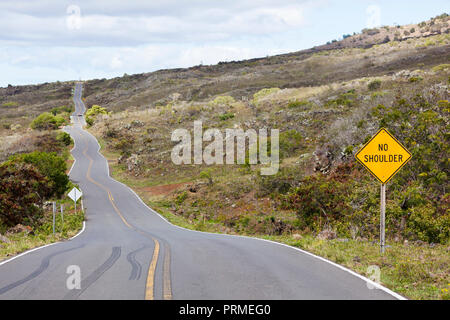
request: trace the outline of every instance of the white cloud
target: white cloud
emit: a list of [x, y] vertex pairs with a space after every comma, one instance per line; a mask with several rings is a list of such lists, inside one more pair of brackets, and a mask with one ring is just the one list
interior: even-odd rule
[[[170, 2], [151, 1], [151, 5], [138, 1], [127, 1], [126, 6], [123, 2], [115, 1], [104, 2], [105, 8], [82, 0], [79, 5], [69, 5], [62, 7], [61, 2], [47, 3], [48, 12], [36, 7], [34, 2], [13, 6], [9, 0], [0, 4], [0, 42], [15, 40], [29, 45], [33, 44], [54, 46], [55, 44], [69, 46], [123, 46], [147, 44], [152, 42], [195, 41], [200, 42], [206, 40], [210, 41], [218, 36], [218, 40], [230, 39], [243, 34], [260, 35], [282, 32], [302, 25], [304, 1], [283, 1], [279, 2], [257, 1], [230, 2], [190, 1]], [[123, 12], [124, 5], [129, 8]]]
[[120, 56], [117, 55], [115, 56], [111, 59], [110, 66], [113, 69], [117, 69], [123, 66], [122, 60], [121, 60]]
[[282, 34], [294, 28], [301, 28], [305, 21], [305, 4], [309, 1], [280, 0], [276, 2], [267, 0], [232, 0], [226, 1], [184, 0], [123, 1], [119, 0], [79, 1], [58, 1], [54, 0], [32, 1], [2, 0], [0, 4], [0, 67], [2, 71], [0, 78], [0, 86], [61, 80], [109, 77], [130, 73], [148, 72], [162, 68], [185, 67], [200, 64], [212, 64], [222, 61], [238, 60], [289, 51], [296, 48], [283, 42]]

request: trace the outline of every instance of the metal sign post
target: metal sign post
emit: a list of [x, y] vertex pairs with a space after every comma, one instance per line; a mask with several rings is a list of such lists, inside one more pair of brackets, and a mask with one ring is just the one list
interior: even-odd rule
[[78, 189], [74, 188], [73, 191], [74, 189], [74, 198], [75, 198], [74, 202], [75, 210], [75, 215], [77, 211], [77, 205], [76, 207], [77, 203], [76, 190]]
[[381, 184], [380, 193], [380, 251], [383, 255], [386, 246], [385, 239], [385, 221], [386, 199], [386, 184], [411, 158], [411, 153], [396, 139], [385, 129], [382, 128], [356, 153], [355, 157], [371, 174], [379, 180]]
[[386, 200], [385, 198], [386, 184], [381, 184], [380, 201], [380, 252], [383, 254], [385, 250], [385, 212]]
[[52, 225], [53, 229], [53, 235], [55, 235], [55, 223], [56, 207], [56, 203], [57, 202], [53, 201], [53, 227]]

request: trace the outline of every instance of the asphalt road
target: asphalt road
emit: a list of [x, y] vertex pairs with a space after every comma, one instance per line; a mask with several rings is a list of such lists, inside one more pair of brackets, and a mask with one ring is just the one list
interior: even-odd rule
[[[74, 95], [76, 110], [73, 116], [74, 124], [66, 128], [76, 142], [72, 153], [76, 161], [70, 173], [70, 178], [81, 186], [84, 196], [84, 204], [86, 211], [86, 229], [73, 239], [33, 251], [0, 265], [0, 299], [393, 299], [398, 298], [385, 290], [368, 288], [365, 280], [337, 266], [294, 248], [258, 239], [198, 232], [179, 228], [169, 223], [143, 203], [129, 188], [110, 177], [106, 160], [99, 152], [99, 145], [94, 137], [82, 129], [83, 117], [77, 115], [84, 113], [85, 107], [81, 99], [82, 85], [77, 83]], [[78, 266], [81, 273], [81, 288], [69, 290], [66, 284], [69, 275], [66, 270], [73, 265]]]

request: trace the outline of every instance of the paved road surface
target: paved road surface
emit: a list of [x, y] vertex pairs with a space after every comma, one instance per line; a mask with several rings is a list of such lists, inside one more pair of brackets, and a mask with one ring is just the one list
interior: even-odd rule
[[[173, 226], [143, 204], [130, 189], [109, 176], [106, 159], [99, 153], [99, 145], [94, 137], [82, 129], [83, 117], [77, 115], [85, 112], [85, 107], [81, 99], [82, 85], [77, 83], [74, 95], [76, 110], [73, 115], [74, 124], [66, 129], [76, 142], [72, 153], [76, 161], [70, 173], [70, 178], [79, 184], [84, 194], [84, 203], [86, 210], [86, 228], [81, 234], [72, 240], [59, 243], [31, 252], [11, 261], [0, 265], [0, 299], [394, 299], [394, 296], [382, 290], [369, 290], [364, 280], [327, 262], [290, 247], [256, 239], [196, 232]], [[69, 290], [65, 284], [69, 276], [66, 272], [69, 265], [79, 266], [81, 273], [81, 289]]]

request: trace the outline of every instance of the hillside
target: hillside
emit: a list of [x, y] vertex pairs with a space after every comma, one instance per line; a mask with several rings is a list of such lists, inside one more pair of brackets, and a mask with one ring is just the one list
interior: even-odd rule
[[[449, 298], [442, 289], [450, 283], [448, 248], [450, 238], [449, 156], [450, 17], [445, 14], [419, 24], [369, 29], [317, 47], [292, 53], [256, 59], [220, 63], [216, 65], [164, 70], [115, 78], [85, 81], [83, 94], [87, 108], [97, 104], [110, 112], [91, 116], [92, 125], [88, 129], [101, 141], [103, 154], [108, 158], [113, 176], [132, 187], [149, 205], [175, 223], [199, 230], [267, 237], [305, 248], [361, 272], [372, 264], [383, 266], [384, 282], [398, 292], [414, 298]], [[275, 128], [280, 130], [281, 170], [274, 176], [260, 176], [261, 165], [174, 165], [169, 156], [175, 143], [171, 141], [171, 132], [180, 127], [192, 132], [195, 119], [203, 121], [203, 129], [218, 128], [223, 132], [226, 128]], [[35, 115], [61, 105], [70, 105], [72, 82], [0, 89], [2, 157], [21, 151], [19, 140]], [[412, 159], [387, 186], [387, 239], [393, 250], [385, 257], [378, 257], [379, 185], [354, 159], [354, 154], [381, 127], [385, 127], [404, 144], [413, 155]]]
[[[397, 27], [387, 27], [369, 30], [347, 37], [343, 40], [310, 49], [283, 55], [241, 61], [225, 62], [209, 66], [197, 66], [186, 69], [172, 69], [121, 77], [107, 80], [101, 79], [86, 82], [86, 100], [88, 104], [100, 104], [114, 111], [132, 108], [145, 108], [168, 103], [173, 93], [180, 94], [179, 100], [198, 101], [208, 99], [218, 94], [226, 94], [239, 99], [250, 96], [257, 91], [266, 87], [290, 88], [295, 87], [314, 86], [368, 76], [391, 74], [403, 69], [409, 69], [420, 66], [431, 66], [449, 61], [448, 34], [449, 30], [448, 17], [444, 15], [440, 18], [436, 18], [420, 24]], [[388, 40], [390, 45], [377, 48]]]

